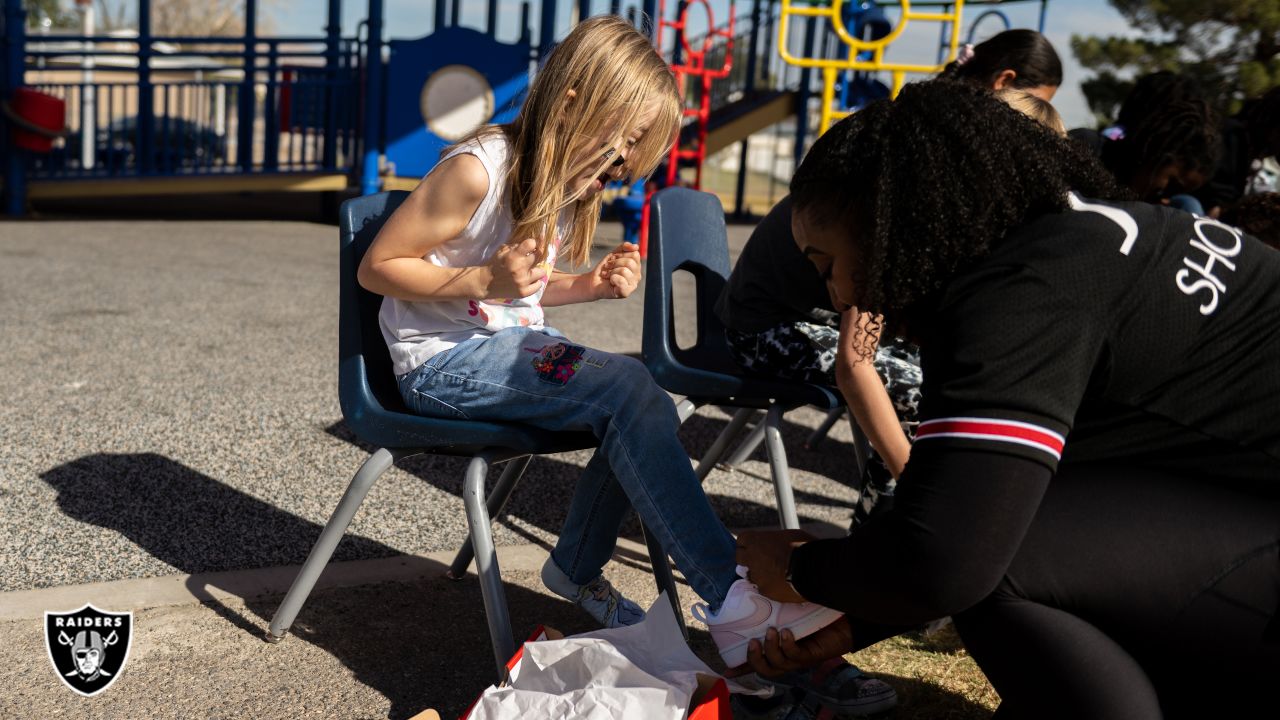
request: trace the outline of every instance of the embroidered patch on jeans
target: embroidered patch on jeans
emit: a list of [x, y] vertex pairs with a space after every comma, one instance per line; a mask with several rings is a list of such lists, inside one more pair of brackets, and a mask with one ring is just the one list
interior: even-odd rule
[[552, 384], [565, 385], [581, 367], [583, 361], [584, 347], [565, 343], [557, 343], [543, 348], [533, 360], [532, 365], [537, 372], [539, 379]]

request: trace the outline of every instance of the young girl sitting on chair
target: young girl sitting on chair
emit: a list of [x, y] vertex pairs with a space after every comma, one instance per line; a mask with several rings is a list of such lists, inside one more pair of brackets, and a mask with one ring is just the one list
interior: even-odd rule
[[545, 324], [542, 307], [628, 297], [637, 286], [640, 269], [637, 247], [624, 242], [584, 275], [554, 270], [560, 252], [579, 265], [588, 259], [605, 182], [648, 175], [666, 153], [680, 125], [680, 99], [671, 73], [644, 36], [618, 17], [602, 16], [580, 23], [550, 56], [534, 81], [518, 118], [509, 125], [484, 127], [449, 150], [388, 221], [363, 259], [358, 278], [366, 289], [385, 296], [379, 317], [403, 398], [413, 412], [434, 417], [522, 423], [551, 431], [592, 431], [601, 444], [581, 476], [563, 529], [542, 573], [544, 584], [610, 627], [637, 623], [645, 614], [601, 576], [612, 554], [621, 522], [630, 505], [674, 559], [706, 606], [704, 615], [727, 664], [745, 663], [747, 641], [772, 627], [790, 626], [797, 636], [818, 630], [840, 615], [818, 605], [773, 603], [737, 575], [734, 538], [716, 517], [677, 437], [679, 421], [672, 401], [637, 360], [576, 345]]

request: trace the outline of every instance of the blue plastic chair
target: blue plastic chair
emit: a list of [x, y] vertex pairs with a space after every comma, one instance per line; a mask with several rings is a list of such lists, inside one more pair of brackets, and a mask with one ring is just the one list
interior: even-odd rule
[[[475, 557], [499, 680], [504, 676], [515, 646], [490, 526], [491, 519], [500, 513], [533, 456], [597, 447], [599, 441], [588, 432], [549, 432], [523, 425], [435, 419], [411, 414], [402, 403], [377, 319], [382, 297], [362, 289], [356, 278], [359, 262], [382, 226], [409, 193], [398, 190], [352, 199], [342, 204], [340, 218], [339, 397], [344, 420], [356, 437], [380, 448], [359, 468], [269, 625], [266, 638], [274, 643], [284, 638], [372, 484], [399, 459], [423, 453], [471, 457], [465, 476], [463, 498], [470, 534], [447, 574], [454, 580], [462, 577]], [[646, 537], [659, 589], [667, 592], [679, 619], [681, 615], [673, 575], [661, 548], [647, 532]], [[508, 463], [487, 501], [484, 496], [485, 479], [491, 464]]]
[[[807, 404], [828, 411], [843, 407], [843, 400], [836, 389], [808, 383], [765, 379], [745, 375], [731, 357], [723, 327], [712, 309], [728, 279], [730, 264], [723, 208], [716, 195], [672, 186], [654, 194], [651, 205], [649, 251], [646, 279], [642, 359], [660, 386], [698, 406], [709, 404], [740, 408], [699, 463], [698, 476], [703, 478], [758, 409], [767, 411], [761, 426], [771, 468], [781, 524], [785, 529], [799, 527], [780, 426], [784, 412]], [[688, 271], [695, 280], [696, 343], [682, 350], [676, 342], [673, 297], [673, 275], [679, 271]]]

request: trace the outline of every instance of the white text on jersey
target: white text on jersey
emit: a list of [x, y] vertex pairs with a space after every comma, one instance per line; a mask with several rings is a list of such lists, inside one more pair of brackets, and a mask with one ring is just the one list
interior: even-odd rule
[[[1175, 282], [1180, 291], [1189, 296], [1202, 292], [1208, 292], [1205, 302], [1200, 306], [1200, 314], [1207, 316], [1213, 313], [1218, 307], [1220, 296], [1226, 293], [1227, 285], [1215, 272], [1220, 266], [1233, 273], [1236, 269], [1236, 264], [1229, 259], [1238, 256], [1243, 246], [1241, 235], [1236, 229], [1208, 218], [1197, 218], [1194, 227], [1195, 237], [1189, 240], [1192, 251], [1182, 260], [1186, 268], [1178, 271], [1175, 276]], [[1206, 232], [1207, 227], [1219, 232]]]

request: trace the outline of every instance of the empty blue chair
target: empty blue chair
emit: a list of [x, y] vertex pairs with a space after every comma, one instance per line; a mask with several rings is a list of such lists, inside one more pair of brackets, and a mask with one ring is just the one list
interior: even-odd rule
[[[399, 459], [423, 453], [470, 457], [462, 495], [471, 535], [447, 574], [454, 579], [462, 578], [474, 554], [499, 678], [503, 677], [515, 646], [491, 532], [490, 519], [499, 514], [533, 455], [597, 447], [597, 439], [588, 432], [549, 432], [522, 425], [436, 419], [410, 414], [398, 393], [390, 359], [377, 319], [382, 297], [364, 290], [357, 282], [358, 265], [377, 233], [409, 193], [398, 190], [347, 200], [340, 211], [339, 394], [344, 421], [356, 436], [379, 449], [359, 468], [269, 625], [266, 638], [274, 643], [284, 638], [373, 482]], [[664, 551], [646, 534], [656, 579], [681, 617], [674, 581]], [[489, 466], [504, 462], [508, 463], [486, 503], [483, 492]]]
[[[762, 426], [782, 527], [799, 528], [780, 427], [784, 412], [807, 404], [828, 411], [843, 407], [843, 399], [834, 388], [799, 382], [749, 377], [732, 359], [722, 325], [712, 309], [727, 281], [731, 267], [722, 205], [716, 195], [672, 186], [654, 194], [651, 204], [649, 250], [645, 295], [642, 359], [661, 388], [683, 396], [696, 406], [711, 404], [740, 409], [699, 463], [698, 474], [703, 478], [757, 409], [767, 410]], [[677, 344], [674, 316], [673, 275], [681, 270], [692, 274], [696, 284], [695, 297], [696, 341], [692, 347], [682, 349]]]

